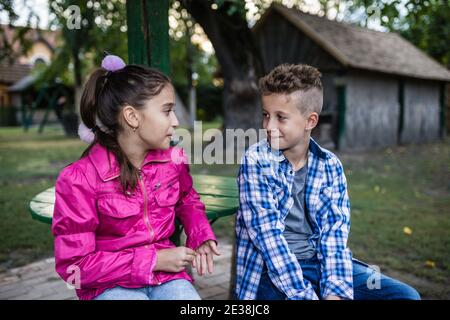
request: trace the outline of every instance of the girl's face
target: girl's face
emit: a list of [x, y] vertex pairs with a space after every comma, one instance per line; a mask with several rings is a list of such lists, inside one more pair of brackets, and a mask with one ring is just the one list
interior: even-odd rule
[[148, 100], [144, 108], [138, 111], [140, 115], [139, 127], [136, 131], [142, 141], [147, 145], [149, 149], [168, 149], [175, 130], [179, 123], [174, 111], [175, 107], [175, 95], [173, 87], [171, 84], [166, 84], [159, 94]]

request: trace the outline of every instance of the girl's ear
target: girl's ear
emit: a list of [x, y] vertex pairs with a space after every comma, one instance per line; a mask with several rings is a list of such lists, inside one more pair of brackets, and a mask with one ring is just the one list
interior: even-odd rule
[[133, 107], [129, 105], [126, 105], [126, 106], [122, 108], [122, 114], [124, 122], [124, 124], [128, 125], [129, 127], [134, 128], [139, 127], [140, 117], [140, 115], [137, 110]]
[[318, 113], [314, 112], [311, 112], [307, 119], [307, 124], [306, 128], [307, 130], [311, 130], [315, 128], [317, 125], [319, 120], [319, 116]]

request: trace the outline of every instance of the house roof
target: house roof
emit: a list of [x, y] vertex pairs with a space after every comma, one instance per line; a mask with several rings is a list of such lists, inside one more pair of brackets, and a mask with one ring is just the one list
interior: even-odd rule
[[9, 64], [5, 61], [1, 62], [0, 63], [0, 83], [12, 84], [16, 82], [29, 74], [31, 70], [31, 66], [30, 65], [14, 63], [15, 64]]
[[395, 32], [381, 32], [327, 19], [327, 18], [305, 13], [297, 9], [289, 8], [279, 4], [273, 4], [255, 26], [256, 31], [272, 12], [277, 12], [309, 37], [344, 66], [422, 79], [450, 81], [450, 71]]
[[[28, 82], [31, 78], [24, 78], [29, 75], [32, 69], [32, 65], [18, 62], [21, 60], [16, 58], [11, 63], [10, 59], [5, 59], [0, 62], [0, 83], [4, 83], [9, 85], [14, 84], [20, 80], [21, 80], [20, 85], [22, 86]], [[45, 30], [39, 29], [30, 29], [25, 33], [25, 38], [33, 43], [42, 42], [51, 50], [53, 50], [57, 44], [58, 31]], [[4, 24], [0, 24], [1, 34], [4, 38], [3, 40], [8, 42], [12, 47], [12, 52], [17, 55], [21, 56], [22, 54], [21, 42], [15, 39], [15, 30], [23, 27], [17, 27]], [[14, 86], [13, 90], [18, 87]]]

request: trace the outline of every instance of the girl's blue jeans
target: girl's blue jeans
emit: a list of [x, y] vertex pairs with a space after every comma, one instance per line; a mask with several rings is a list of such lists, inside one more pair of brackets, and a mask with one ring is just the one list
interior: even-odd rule
[[[420, 296], [416, 290], [408, 285], [379, 273], [375, 275], [376, 271], [361, 261], [353, 259], [353, 274], [354, 300], [420, 300]], [[286, 297], [271, 281], [266, 268], [265, 268], [262, 274], [257, 294], [257, 300], [284, 300]], [[320, 279], [320, 266], [317, 257], [311, 259], [299, 260], [303, 273], [304, 278], [308, 280], [312, 285], [318, 296], [320, 297], [319, 285]], [[373, 282], [372, 279], [379, 279], [379, 285], [372, 286]]]
[[189, 281], [182, 279], [177, 280], [173, 280], [162, 284], [158, 286], [148, 286], [146, 287], [133, 289], [125, 288], [119, 286], [106, 290], [93, 300], [201, 300], [201, 299], [196, 290]]

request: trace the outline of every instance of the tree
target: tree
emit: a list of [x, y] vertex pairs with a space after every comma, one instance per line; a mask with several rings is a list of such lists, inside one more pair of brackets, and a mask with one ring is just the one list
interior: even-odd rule
[[[28, 8], [29, 13], [27, 17], [26, 16], [25, 26], [15, 27], [12, 31], [13, 36], [9, 37], [7, 36], [4, 28], [0, 28], [0, 62], [5, 61], [10, 64], [14, 63], [18, 57], [27, 53], [31, 46], [31, 43], [27, 36], [31, 28], [32, 24], [36, 23], [36, 26], [39, 25], [39, 17], [36, 15], [27, 1], [22, 4]], [[13, 26], [19, 17], [15, 11], [13, 0], [0, 0], [0, 11], [7, 16], [9, 26]], [[20, 43], [20, 50], [14, 49], [16, 43]]]
[[[251, 128], [260, 128], [262, 119], [261, 104], [257, 82], [259, 78], [269, 71], [264, 69], [261, 52], [253, 36], [251, 28], [252, 21], [247, 21], [247, 17], [251, 15], [245, 3], [251, 3], [254, 10], [252, 18], [259, 18], [274, 0], [258, 0], [250, 1], [228, 0], [207, 0], [203, 1], [187, 0], [181, 0], [182, 5], [203, 29], [214, 47], [216, 57], [220, 65], [220, 71], [224, 80], [223, 100], [224, 122], [224, 128], [240, 128], [245, 130]], [[334, 8], [339, 10], [340, 0], [319, 0], [319, 13], [326, 14], [328, 10]], [[304, 0], [290, 1], [290, 5], [302, 8], [306, 5]], [[283, 0], [277, 0], [283, 4]]]
[[245, 130], [249, 128], [260, 128], [261, 119], [261, 103], [257, 86], [257, 79], [264, 73], [261, 55], [246, 20], [246, 15], [245, 3], [241, 1], [203, 1], [185, 0], [181, 2], [195, 20], [202, 27], [212, 44], [215, 50], [216, 57], [220, 65], [220, 71], [224, 79], [223, 101], [224, 123], [224, 128], [241, 128]]
[[[439, 0], [419, 1], [410, 1], [405, 5], [408, 9], [408, 13], [405, 17], [402, 27], [397, 29], [404, 37], [445, 65], [450, 67], [450, 52], [449, 48], [450, 38], [450, 1], [446, 0]], [[397, 31], [393, 27], [392, 30]]]
[[217, 60], [212, 52], [206, 52], [202, 47], [205, 36], [201, 26], [192, 19], [185, 9], [181, 7], [179, 1], [173, 1], [169, 10], [169, 25], [170, 47], [170, 57], [171, 77], [174, 83], [184, 86], [188, 85], [190, 75], [188, 69], [190, 63], [193, 72], [198, 73], [198, 83], [204, 85], [208, 85], [212, 83], [214, 78], [214, 73], [217, 67]]
[[419, 0], [355, 0], [349, 1], [348, 11], [349, 15], [354, 15], [361, 26], [367, 26], [369, 22], [373, 22], [383, 27], [388, 31], [397, 32], [444, 65], [450, 65], [450, 51], [447, 46], [450, 42], [450, 1], [446, 0], [429, 0], [425, 1]]
[[125, 58], [127, 57], [126, 25], [125, 2], [117, 0], [113, 1], [99, 0], [95, 1], [71, 0], [53, 0], [49, 2], [50, 12], [54, 18], [50, 23], [50, 27], [61, 31], [62, 45], [57, 48], [51, 66], [41, 75], [41, 81], [50, 81], [59, 78], [75, 87], [75, 105], [78, 110], [84, 78], [93, 67], [99, 65], [105, 51], [112, 52]]

